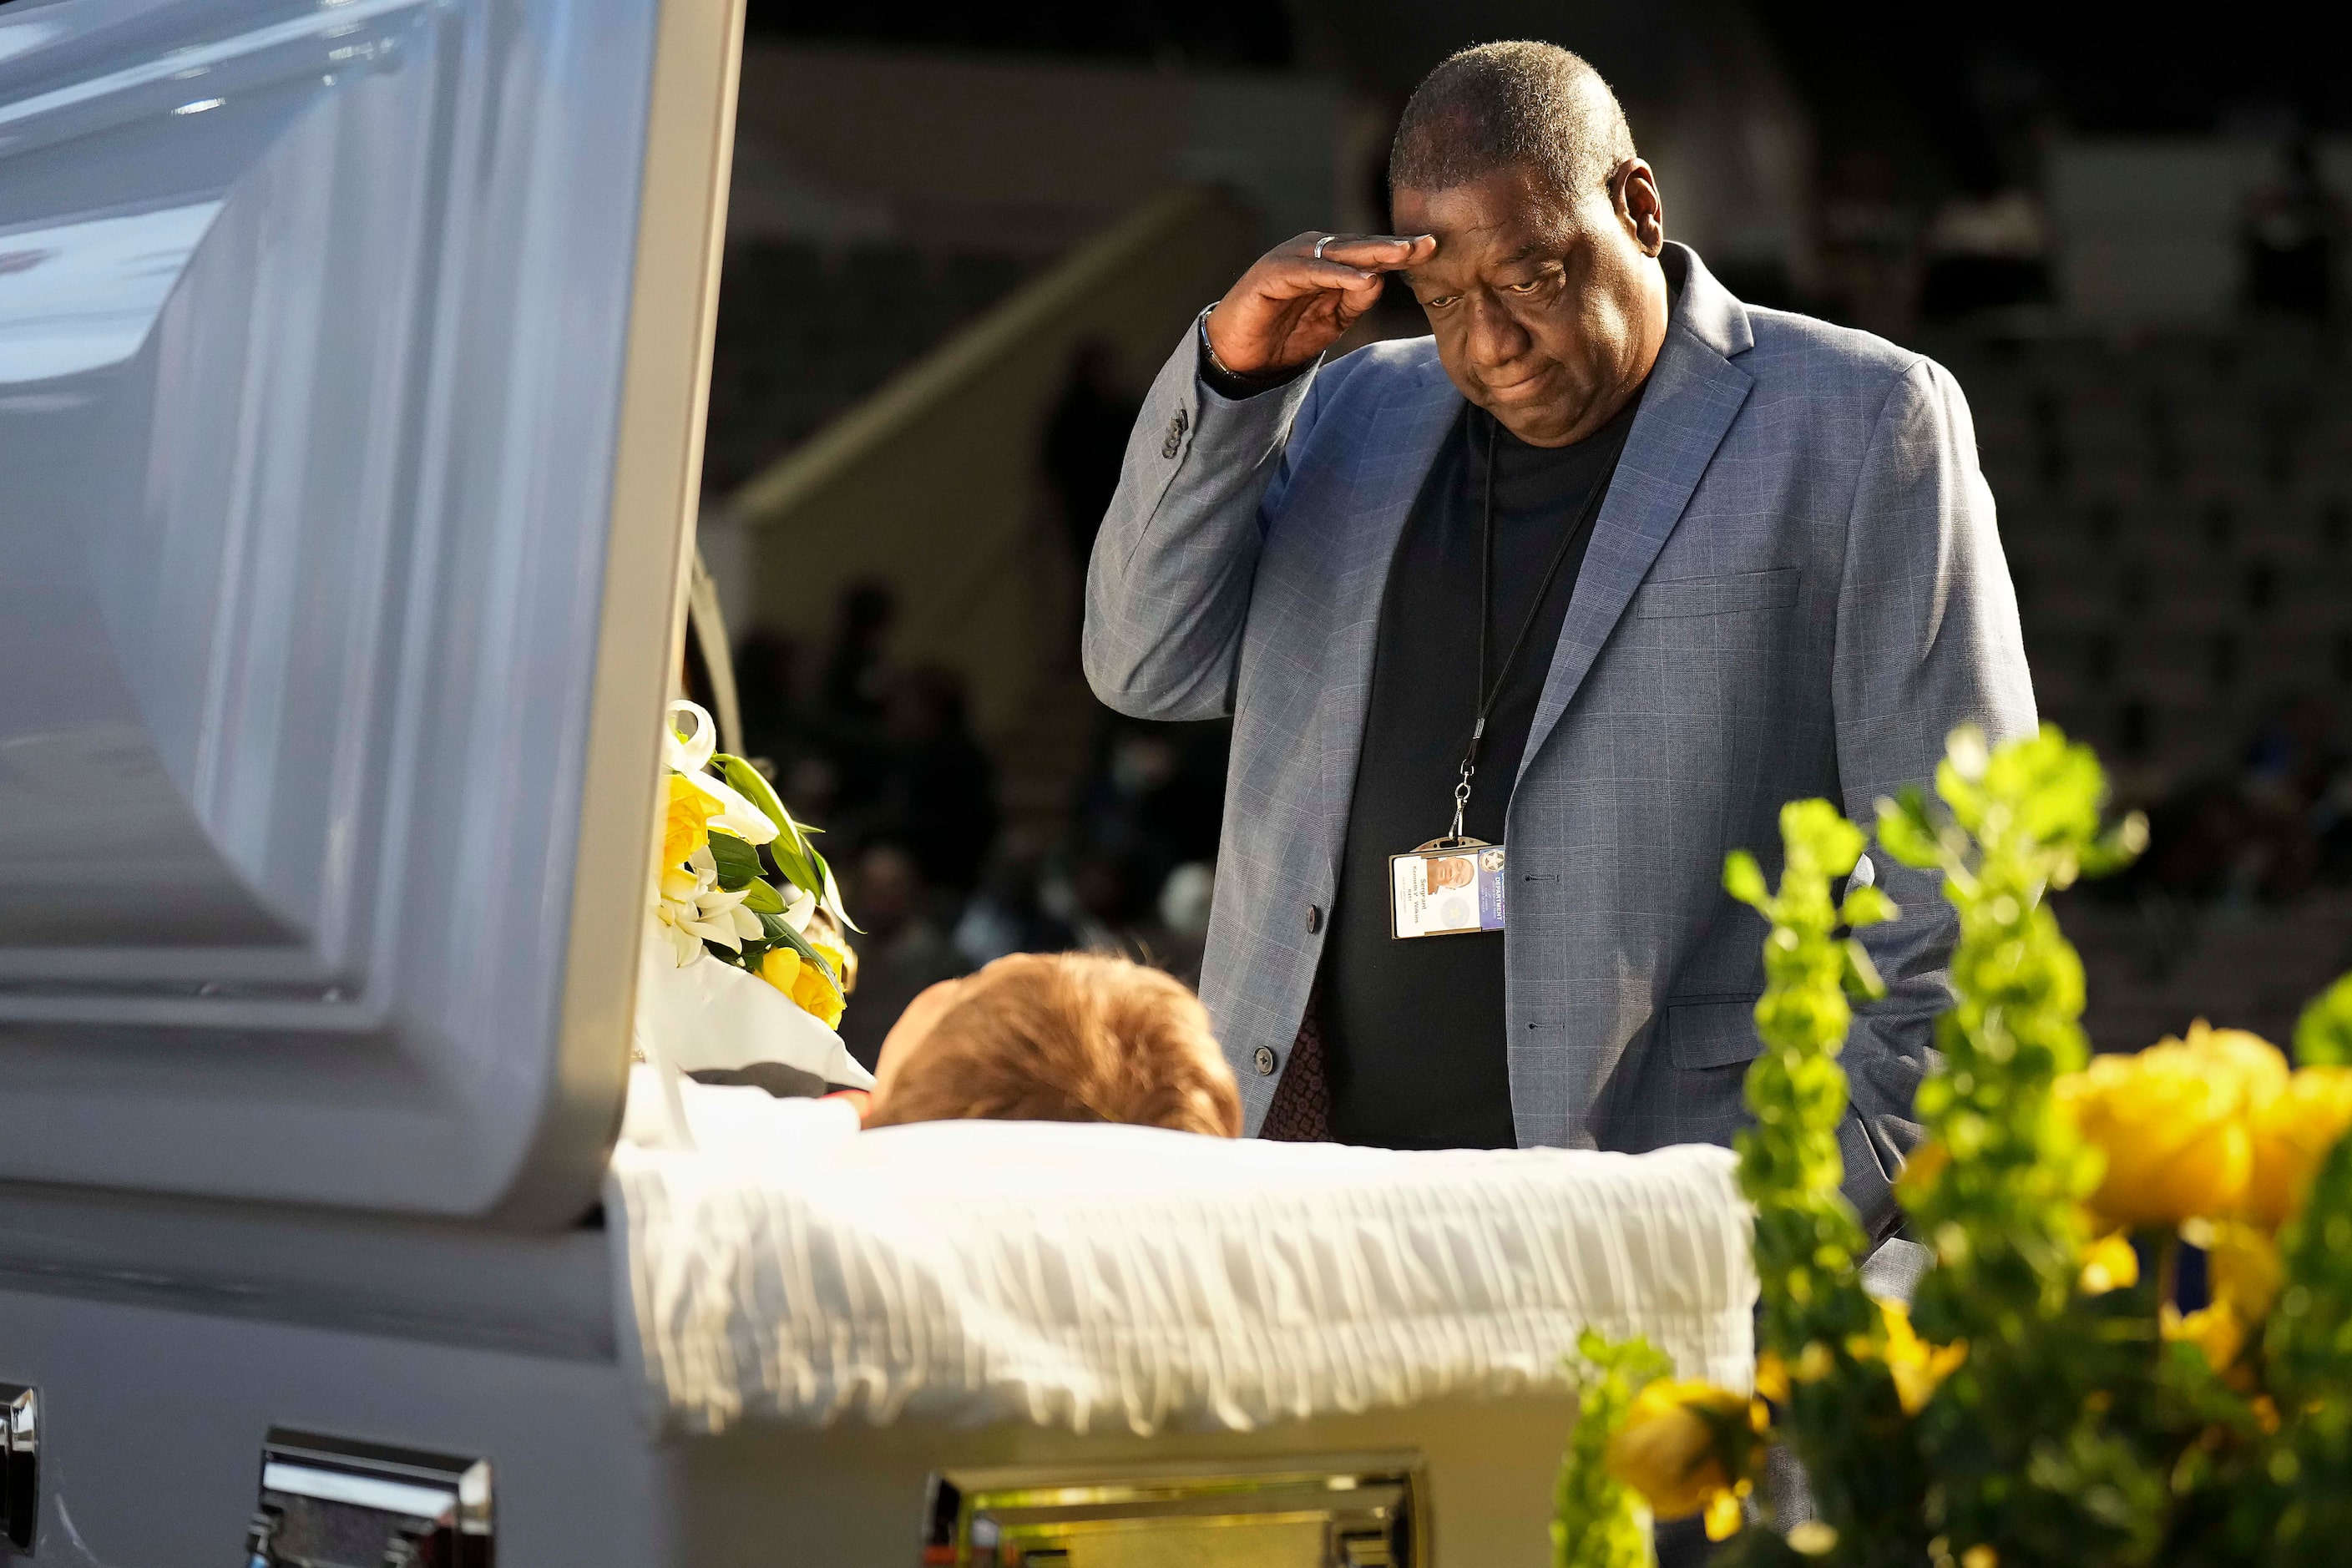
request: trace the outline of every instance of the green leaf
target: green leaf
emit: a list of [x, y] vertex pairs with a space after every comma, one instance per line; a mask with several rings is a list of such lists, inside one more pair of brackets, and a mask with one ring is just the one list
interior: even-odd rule
[[764, 775], [740, 757], [720, 752], [712, 759], [728, 783], [752, 802], [778, 828], [778, 837], [764, 847], [779, 876], [813, 897], [823, 898], [824, 885], [818, 866], [812, 864], [814, 852], [808, 835], [818, 830], [799, 824], [783, 805]]
[[821, 907], [846, 931], [862, 932], [862, 929], [848, 916], [837, 883], [824, 857], [811, 848], [810, 857], [822, 880]]
[[2128, 865], [2145, 850], [2148, 837], [2148, 823], [2144, 814], [2135, 811], [2130, 813], [2084, 851], [2082, 858], [2082, 871], [2093, 877], [2107, 875]]
[[714, 831], [709, 834], [709, 843], [716, 867], [718, 884], [728, 891], [739, 890], [760, 877], [762, 869], [757, 851], [751, 845], [729, 834]]
[[1913, 868], [1930, 868], [1941, 863], [1941, 847], [1937, 833], [1928, 817], [1924, 796], [1916, 786], [1906, 786], [1896, 798], [1881, 798], [1877, 803], [1877, 836], [1880, 843], [1897, 861]]
[[1749, 852], [1740, 848], [1727, 856], [1722, 882], [1727, 892], [1740, 902], [1759, 910], [1764, 909], [1770, 900], [1765, 879], [1758, 863]]
[[1877, 886], [1862, 886], [1850, 889], [1843, 900], [1839, 915], [1841, 922], [1853, 929], [1898, 919], [1900, 910], [1891, 899]]
[[1874, 999], [1885, 995], [1886, 988], [1867, 951], [1858, 940], [1849, 938], [1843, 942], [1844, 988], [1850, 994]]
[[796, 888], [814, 897], [821, 896], [822, 882], [807, 856], [787, 846], [785, 838], [781, 836], [765, 847], [775, 869], [775, 874]]
[[721, 752], [712, 758], [727, 783], [758, 807], [777, 827], [780, 837], [793, 839], [798, 847], [799, 827], [782, 805], [764, 775], [740, 757]]
[[778, 891], [765, 880], [756, 879], [748, 884], [743, 907], [757, 914], [782, 915], [786, 904]]
[[2352, 973], [2338, 979], [2304, 1011], [2295, 1028], [2294, 1042], [2295, 1059], [2300, 1066], [2352, 1066]]

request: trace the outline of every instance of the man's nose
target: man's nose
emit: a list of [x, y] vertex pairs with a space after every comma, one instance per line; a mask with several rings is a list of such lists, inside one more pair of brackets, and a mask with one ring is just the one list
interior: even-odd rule
[[1509, 363], [1526, 353], [1531, 342], [1526, 331], [1493, 296], [1480, 294], [1470, 299], [1469, 325], [1465, 345], [1467, 357], [1474, 365], [1484, 367], [1498, 366]]

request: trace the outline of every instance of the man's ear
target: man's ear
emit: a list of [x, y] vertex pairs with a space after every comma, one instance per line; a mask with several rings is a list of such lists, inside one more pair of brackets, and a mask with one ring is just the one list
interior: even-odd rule
[[1654, 258], [1661, 254], [1664, 244], [1664, 206], [1654, 170], [1643, 159], [1633, 158], [1621, 164], [1612, 180], [1619, 217], [1644, 254]]

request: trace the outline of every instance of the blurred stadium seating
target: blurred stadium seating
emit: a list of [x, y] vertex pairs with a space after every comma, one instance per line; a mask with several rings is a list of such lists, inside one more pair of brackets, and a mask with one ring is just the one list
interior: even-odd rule
[[1995, 494], [2043, 714], [2101, 748], [2128, 794], [2150, 798], [2204, 772], [2234, 765], [2263, 706], [2295, 695], [2338, 699], [2352, 694], [2352, 405], [2340, 363], [2315, 329], [2122, 342], [2068, 337], [2025, 343], [1950, 341], [1927, 345], [1961, 380], [1976, 416], [1982, 463]]
[[1919, 342], [1961, 380], [1977, 421], [1981, 462], [1995, 497], [2043, 716], [2098, 747], [2126, 803], [2154, 811], [2157, 838], [2147, 863], [2126, 879], [2068, 897], [2063, 918], [2086, 960], [2092, 1037], [2105, 1048], [2135, 1048], [2203, 1015], [2285, 1038], [2304, 1001], [2352, 962], [2352, 897], [2343, 886], [2347, 776], [2336, 726], [2352, 702], [2352, 394], [2335, 340], [2315, 324], [2256, 321], [2210, 331], [2134, 336], [2061, 335], [2027, 339], [1949, 334]]

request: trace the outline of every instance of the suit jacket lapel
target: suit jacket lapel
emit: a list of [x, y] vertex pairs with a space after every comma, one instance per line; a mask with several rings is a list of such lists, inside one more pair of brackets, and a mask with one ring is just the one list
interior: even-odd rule
[[[1521, 777], [1559, 722], [1678, 520], [1753, 383], [1750, 376], [1695, 332], [1678, 312], [1653, 372], [1585, 556], [1521, 758]], [[1695, 277], [1685, 289], [1686, 298], [1701, 281]]]
[[1317, 661], [1328, 671], [1330, 687], [1319, 712], [1327, 848], [1335, 878], [1350, 805], [1370, 696], [1379, 619], [1397, 541], [1445, 435], [1464, 405], [1431, 347], [1426, 362], [1395, 395], [1383, 402], [1368, 422], [1342, 502], [1324, 522], [1336, 534], [1325, 557], [1334, 564], [1328, 657]]

